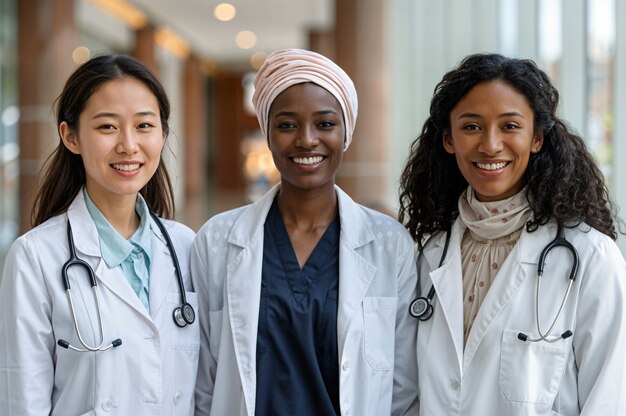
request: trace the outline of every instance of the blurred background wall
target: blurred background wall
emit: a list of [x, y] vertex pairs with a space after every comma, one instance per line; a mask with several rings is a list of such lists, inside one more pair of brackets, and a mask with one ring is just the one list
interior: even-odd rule
[[[585, 138], [605, 173], [614, 202], [626, 208], [626, 0], [233, 0], [231, 4], [207, 0], [0, 0], [0, 262], [14, 239], [29, 229], [29, 212], [43, 162], [58, 143], [52, 105], [70, 72], [91, 56], [108, 52], [132, 54], [150, 66], [165, 84], [173, 109], [166, 162], [175, 179], [177, 219], [196, 229], [213, 214], [254, 200], [278, 179], [251, 107], [252, 78], [269, 51], [296, 46], [317, 51], [338, 62], [356, 82], [360, 108], [355, 137], [338, 175], [338, 183], [357, 201], [394, 215], [398, 206], [398, 178], [411, 144], [427, 115], [429, 102], [436, 83], [468, 53], [495, 52], [534, 60], [551, 75], [561, 94], [560, 114]], [[623, 235], [618, 241], [624, 253], [626, 248]]]

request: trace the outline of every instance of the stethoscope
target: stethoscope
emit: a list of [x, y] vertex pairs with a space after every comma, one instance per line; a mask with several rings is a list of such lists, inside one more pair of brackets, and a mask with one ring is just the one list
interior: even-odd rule
[[[68, 298], [74, 326], [77, 335], [80, 342], [84, 348], [75, 347], [65, 340], [59, 339], [57, 343], [61, 347], [71, 349], [80, 352], [88, 352], [103, 351], [120, 346], [123, 342], [119, 338], [106, 345], [102, 320], [98, 289], [94, 271], [88, 263], [77, 257], [74, 242], [71, 226], [68, 219], [67, 226], [67, 235], [70, 254], [70, 259], [62, 266], [62, 279]], [[96, 346], [90, 346], [83, 338], [80, 332], [76, 315], [72, 297], [68, 274], [68, 269], [73, 266], [78, 266], [83, 268], [87, 272], [95, 299], [98, 322], [100, 343]], [[182, 328], [195, 322], [195, 312], [192, 306], [187, 302], [183, 280], [177, 256], [170, 237], [161, 221], [151, 210], [150, 214], [156, 223], [166, 241], [167, 246], [172, 258], [182, 301], [181, 305], [175, 308], [173, 312], [173, 319], [176, 325]]]
[[[568, 298], [578, 270], [579, 258], [577, 250], [564, 236], [563, 226], [559, 224], [557, 228], [557, 234], [554, 240], [544, 247], [540, 254], [537, 271], [536, 292], [535, 306], [536, 308], [536, 324], [539, 337], [534, 339], [523, 333], [519, 333], [517, 338], [523, 341], [535, 342], [544, 341], [551, 343], [570, 337], [573, 334], [571, 330], [567, 330], [559, 336], [549, 336], [550, 333], [558, 322]], [[544, 269], [546, 257], [551, 250], [560, 246], [565, 247], [572, 255], [572, 266], [570, 271], [568, 285], [559, 307], [558, 311], [549, 328], [546, 332], [541, 331], [540, 314], [540, 284]], [[434, 309], [432, 302], [435, 294], [435, 289], [433, 284], [426, 297], [419, 297], [412, 301], [409, 308], [409, 312], [411, 316], [422, 321], [428, 321], [432, 316]], [[439, 263], [439, 269], [443, 264], [448, 250], [451, 232], [447, 229], [444, 247]], [[418, 263], [424, 249], [433, 237], [431, 236], [424, 245], [418, 256]], [[418, 284], [419, 286], [420, 278], [420, 272], [418, 266]]]

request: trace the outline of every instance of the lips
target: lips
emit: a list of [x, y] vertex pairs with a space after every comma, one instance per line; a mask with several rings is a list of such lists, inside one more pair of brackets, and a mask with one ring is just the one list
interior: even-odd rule
[[129, 172], [137, 170], [141, 165], [140, 163], [122, 164], [117, 163], [119, 164], [113, 164], [111, 165], [114, 169], [126, 172]]
[[483, 170], [493, 171], [502, 169], [506, 166], [507, 166], [509, 162], [501, 162], [487, 163], [475, 162], [475, 165], [479, 168]]
[[304, 165], [311, 165], [316, 164], [321, 162], [325, 158], [322, 156], [313, 156], [309, 157], [294, 157], [290, 159], [297, 164]]

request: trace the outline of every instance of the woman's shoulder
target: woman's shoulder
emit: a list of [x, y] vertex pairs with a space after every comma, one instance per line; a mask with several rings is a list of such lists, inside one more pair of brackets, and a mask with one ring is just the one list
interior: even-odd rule
[[202, 226], [198, 232], [198, 235], [205, 234], [208, 232], [215, 230], [220, 230], [225, 231], [230, 230], [235, 223], [241, 215], [250, 205], [247, 205], [236, 208], [220, 213], [213, 216]]
[[396, 251], [414, 250], [414, 242], [407, 229], [399, 222], [394, 218], [389, 215], [359, 204], [357, 204], [359, 210], [361, 211], [364, 225], [369, 228], [373, 235], [375, 244], [382, 244], [387, 248], [396, 247]]
[[61, 251], [65, 251], [67, 246], [67, 238], [65, 230], [67, 222], [65, 214], [61, 214], [47, 220], [43, 223], [33, 228], [20, 236], [12, 243], [6, 258], [6, 264], [13, 264], [20, 259], [26, 257], [32, 267], [46, 254], [53, 253], [57, 254]]
[[379, 231], [384, 230], [396, 232], [396, 231], [404, 233], [408, 236], [408, 232], [404, 226], [394, 217], [387, 213], [379, 211], [370, 207], [360, 204], [356, 204], [359, 209], [365, 218], [365, 220], [374, 230]]
[[[339, 198], [340, 210], [341, 216], [357, 216], [356, 220], [367, 226], [376, 233], [382, 232], [385, 233], [400, 233], [410, 239], [410, 235], [403, 225], [398, 222], [397, 219], [386, 213], [365, 205], [355, 202], [347, 193], [337, 186], [336, 188]], [[381, 208], [386, 211], [386, 208], [382, 207]]]
[[160, 219], [169, 234], [175, 239], [180, 240], [192, 241], [196, 234], [191, 228], [184, 224], [180, 222], [173, 220], [164, 219]]
[[602, 257], [606, 256], [611, 257], [623, 257], [616, 242], [610, 237], [585, 223], [581, 223], [576, 227], [570, 229], [565, 232], [565, 236], [579, 252], [581, 257]]
[[64, 232], [60, 233], [62, 228], [64, 231], [67, 223], [67, 217], [66, 213], [63, 213], [50, 218], [44, 222], [31, 229], [16, 239], [15, 243], [23, 244], [27, 242], [54, 242], [58, 245], [57, 238], [61, 236], [65, 239], [66, 233]]

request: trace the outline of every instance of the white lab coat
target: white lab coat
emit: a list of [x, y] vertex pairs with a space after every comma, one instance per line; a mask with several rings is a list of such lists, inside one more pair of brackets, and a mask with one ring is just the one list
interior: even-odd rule
[[[417, 353], [419, 369], [420, 416], [486, 416], [557, 415], [626, 416], [626, 264], [616, 245], [610, 238], [583, 224], [576, 229], [565, 229], [565, 236], [577, 249], [580, 259], [578, 273], [561, 316], [550, 335], [559, 335], [569, 329], [573, 331], [572, 337], [551, 344], [543, 341], [536, 343], [520, 341], [517, 337], [520, 332], [537, 337], [535, 304], [537, 264], [541, 251], [556, 236], [556, 225], [548, 224], [531, 233], [524, 230], [496, 277], [479, 310], [464, 349], [463, 342], [463, 297], [460, 244], [466, 227], [459, 218], [453, 226], [448, 255], [442, 267], [438, 268], [446, 234], [440, 233], [425, 248], [418, 266], [421, 278], [420, 290], [424, 297], [433, 283], [436, 290], [433, 318], [419, 324]], [[572, 255], [565, 248], [555, 248], [548, 254], [540, 289], [540, 320], [544, 333], [552, 323], [565, 293], [572, 262]]]
[[[16, 240], [8, 255], [0, 290], [0, 414], [4, 416], [49, 415], [168, 415], [192, 415], [194, 405], [194, 389], [199, 351], [199, 325], [195, 323], [182, 329], [173, 323], [172, 312], [181, 301], [170, 253], [156, 224], [151, 221], [152, 239], [152, 256], [149, 293], [150, 315], [119, 268], [109, 269], [101, 256], [97, 230], [85, 204], [83, 193], [79, 193], [66, 213], [52, 218]], [[66, 227], [68, 218], [72, 227], [77, 256], [91, 265], [97, 278], [106, 343], [119, 337], [123, 344], [115, 349], [99, 352], [78, 352], [59, 347], [56, 343], [61, 338], [82, 349], [74, 328], [68, 299], [62, 283], [61, 268], [69, 257]], [[87, 276], [80, 268], [72, 267], [69, 272], [73, 301], [82, 335], [89, 345], [95, 345], [99, 336], [95, 302]], [[197, 308], [197, 296], [191, 292], [188, 264], [189, 251], [194, 234], [189, 228], [171, 221], [164, 221], [175, 247], [186, 287], [187, 301]]]
[[[338, 350], [337, 364], [340, 369], [340, 399], [341, 414], [358, 416], [400, 414], [416, 404], [417, 383], [415, 345], [417, 322], [408, 315], [408, 304], [414, 296], [416, 288], [415, 258], [412, 240], [404, 228], [391, 218], [356, 204], [340, 189], [336, 188], [341, 226], [339, 257], [339, 294], [337, 324]], [[255, 415], [256, 376], [255, 365], [263, 251], [264, 221], [279, 187], [275, 187], [256, 203], [214, 217], [198, 232], [191, 254], [192, 279], [200, 300], [201, 348], [196, 400], [196, 415]]]

